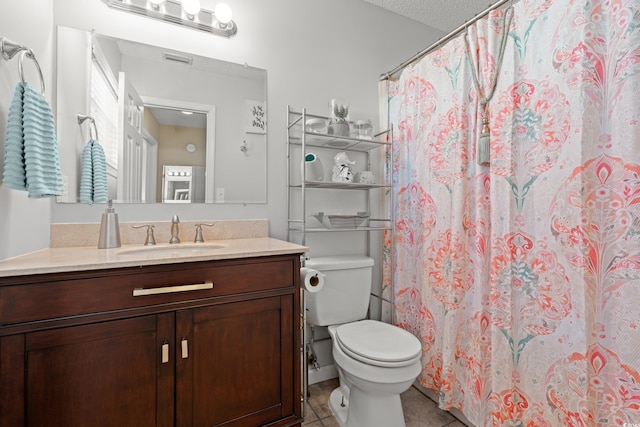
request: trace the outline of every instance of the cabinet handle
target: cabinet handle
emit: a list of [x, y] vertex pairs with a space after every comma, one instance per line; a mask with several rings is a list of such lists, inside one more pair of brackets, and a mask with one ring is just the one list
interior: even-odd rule
[[198, 290], [204, 290], [213, 288], [213, 281], [207, 281], [201, 284], [197, 284], [174, 286], [163, 287], [157, 288], [150, 288], [146, 289], [142, 288], [133, 288], [133, 296], [140, 296], [161, 294], [182, 292]]
[[164, 364], [169, 362], [169, 345], [168, 343], [164, 343], [162, 346], [162, 363]]
[[183, 359], [187, 359], [188, 357], [188, 343], [187, 339], [183, 339], [181, 342], [181, 346], [182, 356]]

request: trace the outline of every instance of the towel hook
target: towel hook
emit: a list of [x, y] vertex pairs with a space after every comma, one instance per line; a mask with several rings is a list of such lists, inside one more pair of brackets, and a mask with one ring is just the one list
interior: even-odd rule
[[[98, 135], [98, 131], [96, 123], [94, 118], [90, 116], [78, 113], [77, 116], [77, 120], [79, 125], [81, 125], [85, 120], [89, 120], [90, 122], [89, 132], [90, 138], [94, 140], [94, 141], [98, 141], [99, 140]], [[95, 132], [95, 138], [92, 138], [91, 132], [92, 128]]]

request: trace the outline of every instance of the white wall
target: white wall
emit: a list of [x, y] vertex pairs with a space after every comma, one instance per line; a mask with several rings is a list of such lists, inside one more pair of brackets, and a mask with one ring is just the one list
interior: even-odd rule
[[[441, 33], [411, 20], [390, 14], [361, 0], [273, 0], [267, 1], [229, 0], [239, 31], [233, 39], [227, 39], [110, 9], [103, 2], [96, 0], [54, 0], [54, 23], [147, 43], [263, 68], [268, 71], [268, 204], [236, 205], [165, 206], [117, 205], [121, 221], [154, 220], [168, 220], [175, 213], [186, 219], [266, 218], [270, 220], [270, 234], [277, 238], [286, 238], [286, 108], [288, 104], [326, 114], [328, 99], [335, 97], [347, 98], [351, 102], [353, 118], [377, 118], [377, 84], [379, 76], [434, 41]], [[53, 204], [53, 222], [98, 222], [103, 207], [99, 206]]]
[[[0, 259], [6, 258], [43, 248], [49, 246], [49, 232], [51, 199], [28, 199], [26, 192], [0, 188]], [[45, 78], [46, 96], [51, 101], [52, 75], [51, 71], [53, 42], [52, 9], [53, 0], [23, 0], [19, 1], [4, 1], [0, 7], [0, 37], [4, 37], [14, 42], [28, 46], [34, 51]], [[9, 104], [16, 84], [19, 80], [18, 65], [19, 60], [17, 56], [8, 62], [0, 57], [0, 166], [4, 163], [4, 142]], [[27, 81], [39, 88], [39, 79], [34, 64], [27, 59], [24, 64]]]

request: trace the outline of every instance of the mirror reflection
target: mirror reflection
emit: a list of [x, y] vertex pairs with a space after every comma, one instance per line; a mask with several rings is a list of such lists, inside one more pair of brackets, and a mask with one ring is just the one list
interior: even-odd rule
[[80, 182], [86, 167], [82, 160], [82, 151], [93, 137], [89, 125], [79, 124], [75, 118], [79, 114], [86, 114], [94, 118], [98, 130], [99, 142], [105, 153], [109, 197], [116, 202], [131, 203], [266, 203], [266, 70], [189, 54], [65, 27], [58, 27], [57, 59], [57, 117], [62, 167], [67, 194], [58, 200], [64, 202], [88, 202], [80, 197]]
[[155, 191], [151, 191], [155, 201], [161, 201], [165, 203], [199, 203], [209, 201], [213, 198], [211, 194], [206, 195], [206, 186], [207, 114], [188, 110], [182, 110], [146, 105], [145, 110], [145, 122], [152, 122], [155, 129], [157, 149], [157, 164], [163, 167], [156, 170], [153, 180], [157, 183]]

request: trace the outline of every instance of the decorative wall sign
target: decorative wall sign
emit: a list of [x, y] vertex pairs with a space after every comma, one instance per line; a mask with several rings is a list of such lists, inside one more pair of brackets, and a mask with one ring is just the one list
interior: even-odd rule
[[260, 101], [246, 100], [245, 109], [245, 132], [247, 133], [266, 134], [266, 109], [264, 101]]

